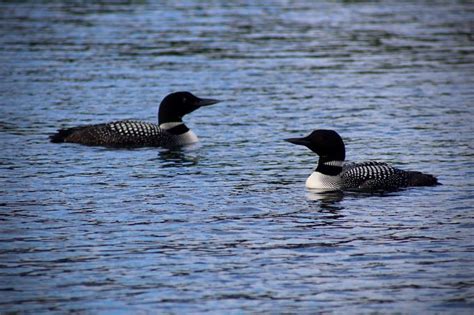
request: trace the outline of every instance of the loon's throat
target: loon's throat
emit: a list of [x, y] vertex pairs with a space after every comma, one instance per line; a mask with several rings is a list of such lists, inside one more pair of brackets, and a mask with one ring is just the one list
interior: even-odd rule
[[330, 175], [332, 176], [339, 175], [342, 171], [344, 163], [343, 161], [335, 161], [337, 160], [329, 161], [325, 161], [324, 159], [320, 159], [320, 160], [317, 167], [315, 171], [326, 175]]

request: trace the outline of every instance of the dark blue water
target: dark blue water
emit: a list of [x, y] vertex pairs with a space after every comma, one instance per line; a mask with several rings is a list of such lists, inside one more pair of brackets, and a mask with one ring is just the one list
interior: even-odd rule
[[[473, 313], [474, 304], [474, 55], [473, 44], [474, 6], [468, 1], [434, 1], [387, 2], [341, 1], [319, 2], [309, 1], [268, 1], [263, 5], [245, 1], [181, 1], [106, 3], [9, 1], [0, 3], [0, 221], [0, 312], [41, 313], [316, 313]], [[383, 195], [319, 195], [304, 188], [304, 182], [316, 165], [316, 155], [281, 140], [305, 135], [317, 128], [336, 129], [345, 139], [349, 161], [375, 159], [437, 175], [443, 186], [410, 189]], [[183, 90], [225, 101], [195, 112], [184, 119], [201, 139], [200, 144], [174, 151], [155, 148], [124, 150], [48, 143], [48, 136], [58, 128], [128, 118], [156, 121], [157, 105], [167, 93]]]

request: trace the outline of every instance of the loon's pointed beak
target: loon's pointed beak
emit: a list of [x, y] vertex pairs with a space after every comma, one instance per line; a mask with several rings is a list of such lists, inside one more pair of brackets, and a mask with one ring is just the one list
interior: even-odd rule
[[294, 144], [307, 146], [311, 143], [305, 138], [288, 138], [283, 140]]
[[221, 102], [220, 100], [214, 99], [199, 99], [196, 105], [201, 106], [206, 106], [215, 104]]

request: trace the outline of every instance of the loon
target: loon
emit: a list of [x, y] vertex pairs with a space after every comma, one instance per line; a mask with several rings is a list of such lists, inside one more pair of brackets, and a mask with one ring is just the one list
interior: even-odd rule
[[291, 143], [299, 145], [304, 145], [314, 152], [319, 155], [319, 160], [316, 170], [306, 179], [306, 187], [326, 191], [346, 190], [371, 191], [391, 191], [406, 187], [415, 186], [433, 186], [439, 184], [436, 178], [432, 175], [414, 171], [407, 171], [395, 168], [389, 164], [381, 162], [371, 161], [359, 163], [344, 163], [345, 157], [345, 146], [343, 141], [339, 134], [332, 130], [322, 130], [314, 130], [310, 135], [302, 138], [290, 138], [285, 140]]
[[176, 92], [168, 95], [161, 102], [158, 113], [158, 124], [132, 120], [124, 120], [101, 124], [88, 125], [63, 129], [59, 129], [56, 133], [50, 136], [51, 142], [56, 143], [68, 142], [94, 146], [121, 147], [129, 148], [134, 147], [160, 146], [165, 147], [169, 147], [180, 146], [198, 142], [198, 138], [182, 121], [183, 116], [203, 106], [207, 106], [220, 102], [219, 100], [199, 98], [189, 92]]

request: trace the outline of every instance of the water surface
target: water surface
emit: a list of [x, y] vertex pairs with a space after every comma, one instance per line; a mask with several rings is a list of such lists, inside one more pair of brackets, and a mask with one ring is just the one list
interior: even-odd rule
[[[334, 312], [471, 313], [474, 307], [473, 118], [474, 84], [473, 25], [474, 7], [467, 1], [412, 1], [407, 3], [350, 1], [274, 1], [261, 5], [245, 1], [221, 2], [175, 1], [118, 3], [4, 2], [0, 3], [0, 169], [1, 191], [0, 218], [0, 307], [4, 312], [38, 313], [55, 312], [118, 313], [140, 312], [199, 313], [295, 313]], [[317, 128], [335, 129], [346, 139], [348, 160], [378, 159], [400, 167], [436, 174], [444, 185], [380, 195], [337, 194], [321, 195], [304, 189], [304, 181], [316, 164], [316, 157], [309, 151], [281, 140], [305, 135]], [[124, 150], [48, 143], [48, 136], [58, 128], [130, 118], [155, 121], [158, 103], [168, 93], [183, 90], [225, 101], [195, 112], [184, 119], [201, 139], [200, 144], [174, 151], [155, 148]]]

